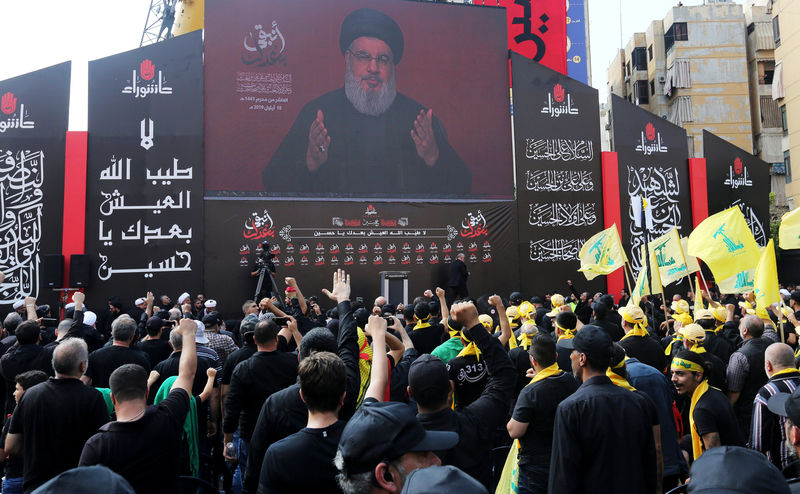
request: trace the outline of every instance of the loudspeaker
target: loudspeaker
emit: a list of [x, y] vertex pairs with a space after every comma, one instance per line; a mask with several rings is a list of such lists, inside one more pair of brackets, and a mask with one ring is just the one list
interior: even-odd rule
[[80, 288], [81, 287], [88, 287], [90, 276], [90, 266], [89, 257], [86, 255], [74, 254], [70, 256], [70, 287]]
[[59, 254], [46, 254], [43, 258], [41, 277], [42, 285], [47, 288], [62, 288], [63, 272], [63, 255]]

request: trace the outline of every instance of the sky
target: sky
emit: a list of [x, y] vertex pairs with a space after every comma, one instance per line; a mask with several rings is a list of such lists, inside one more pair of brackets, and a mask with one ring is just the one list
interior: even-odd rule
[[[72, 59], [72, 73], [69, 130], [87, 130], [87, 61], [138, 48], [151, 0], [72, 0], [2, 0], [2, 10], [4, 18], [3, 43], [0, 49], [0, 81]], [[620, 47], [621, 30], [623, 47], [634, 32], [645, 31], [651, 20], [661, 19], [678, 0], [584, 0], [589, 3], [592, 85], [599, 90], [601, 102], [606, 98], [606, 69]], [[684, 5], [701, 5], [703, 0], [683, 0]], [[620, 29], [620, 10], [622, 17]]]

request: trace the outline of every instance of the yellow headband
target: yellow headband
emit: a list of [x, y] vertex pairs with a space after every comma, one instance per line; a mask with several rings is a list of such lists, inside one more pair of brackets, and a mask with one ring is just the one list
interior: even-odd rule
[[672, 371], [681, 371], [700, 372], [704, 372], [703, 366], [691, 361], [678, 358], [674, 358], [672, 361], [671, 368]]
[[575, 329], [571, 329], [565, 328], [561, 326], [554, 320], [554, 325], [560, 330], [566, 334], [570, 335], [574, 335], [575, 333]]

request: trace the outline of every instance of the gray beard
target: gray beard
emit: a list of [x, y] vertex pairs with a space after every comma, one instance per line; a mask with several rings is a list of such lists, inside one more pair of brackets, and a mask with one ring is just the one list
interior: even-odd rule
[[355, 77], [350, 69], [349, 60], [345, 76], [345, 91], [347, 98], [359, 113], [365, 114], [371, 116], [379, 116], [389, 109], [393, 102], [396, 96], [396, 82], [393, 72], [390, 79], [384, 82], [378, 91], [371, 91], [363, 88], [361, 84], [361, 80]]

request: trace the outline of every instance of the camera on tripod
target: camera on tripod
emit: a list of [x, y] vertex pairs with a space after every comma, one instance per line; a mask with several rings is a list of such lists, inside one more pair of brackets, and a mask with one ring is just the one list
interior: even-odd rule
[[274, 262], [275, 256], [271, 251], [271, 247], [269, 242], [263, 242], [261, 245], [262, 252], [258, 256], [256, 263], [257, 267], [262, 268], [266, 268], [271, 273], [275, 273], [276, 270]]

